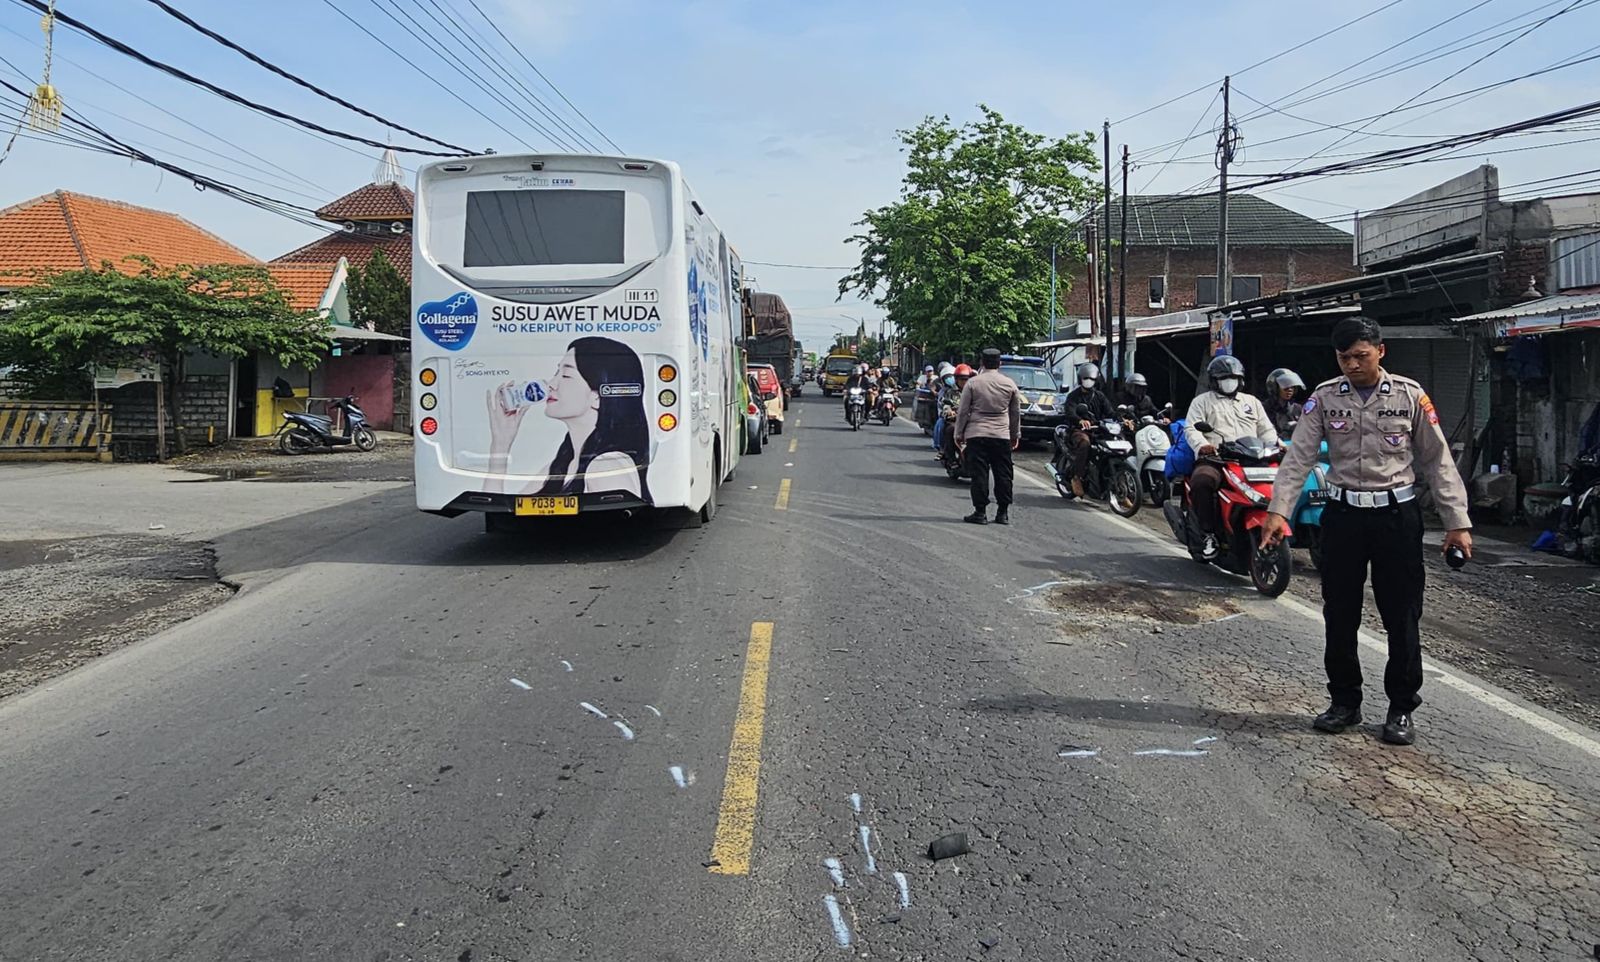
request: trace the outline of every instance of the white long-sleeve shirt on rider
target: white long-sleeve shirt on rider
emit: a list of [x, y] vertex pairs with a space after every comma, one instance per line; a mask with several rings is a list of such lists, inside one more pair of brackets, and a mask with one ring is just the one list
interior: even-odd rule
[[[1239, 392], [1230, 397], [1213, 391], [1208, 391], [1194, 398], [1188, 411], [1185, 428], [1185, 436], [1192, 450], [1198, 453], [1207, 444], [1214, 446], [1244, 437], [1256, 437], [1270, 444], [1280, 443], [1269, 414], [1259, 400], [1250, 394]], [[1208, 433], [1199, 432], [1194, 425], [1201, 422], [1207, 423], [1213, 430]]]

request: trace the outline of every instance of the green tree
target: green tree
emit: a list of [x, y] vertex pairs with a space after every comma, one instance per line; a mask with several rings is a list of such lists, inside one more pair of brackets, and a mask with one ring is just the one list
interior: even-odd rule
[[365, 267], [353, 266], [349, 270], [348, 292], [352, 322], [359, 326], [370, 324], [379, 332], [409, 337], [410, 329], [411, 291], [409, 284], [402, 276], [380, 247], [375, 251]]
[[259, 351], [273, 356], [285, 365], [315, 366], [325, 356], [330, 342], [328, 322], [314, 312], [293, 310], [264, 267], [249, 265], [177, 266], [162, 268], [144, 256], [129, 257], [140, 268], [131, 274], [119, 272], [107, 261], [99, 269], [56, 273], [14, 293], [15, 308], [0, 318], [0, 359], [17, 366], [25, 383], [82, 375], [96, 365], [161, 364], [168, 408], [179, 453], [187, 449], [183, 420], [185, 357], [189, 352], [206, 352], [233, 358]]
[[[840, 297], [853, 292], [885, 309], [898, 323], [905, 341], [926, 345], [932, 353], [970, 353], [987, 346], [1018, 347], [1048, 335], [1050, 248], [1057, 245], [1059, 263], [1083, 256], [1081, 243], [1072, 240], [1067, 215], [1090, 206], [1096, 187], [1084, 174], [1099, 170], [1089, 132], [1052, 139], [1005, 121], [999, 113], [981, 104], [982, 119], [957, 127], [946, 118], [927, 118], [915, 128], [898, 132], [908, 159], [899, 200], [865, 213], [852, 240], [861, 247], [860, 265], [839, 281]], [[1060, 296], [1066, 292], [1065, 278], [1059, 279]]]

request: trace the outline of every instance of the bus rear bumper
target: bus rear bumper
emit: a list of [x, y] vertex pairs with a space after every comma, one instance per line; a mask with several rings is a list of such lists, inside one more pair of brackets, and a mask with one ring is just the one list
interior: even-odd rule
[[[476, 492], [463, 492], [441, 509], [422, 509], [428, 513], [449, 517], [456, 517], [469, 511], [511, 514], [515, 513], [515, 495], [500, 493]], [[637, 511], [652, 507], [640, 498], [625, 492], [605, 492], [579, 495], [579, 514], [586, 514], [620, 510]]]

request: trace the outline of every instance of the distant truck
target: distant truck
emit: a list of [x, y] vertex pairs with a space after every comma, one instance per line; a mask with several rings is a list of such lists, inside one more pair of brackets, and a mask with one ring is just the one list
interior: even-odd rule
[[796, 359], [798, 345], [793, 336], [792, 315], [780, 296], [774, 293], [750, 291], [746, 295], [747, 316], [751, 333], [746, 342], [747, 359], [750, 363], [769, 364], [776, 370], [786, 398], [795, 391], [793, 386], [798, 370]]

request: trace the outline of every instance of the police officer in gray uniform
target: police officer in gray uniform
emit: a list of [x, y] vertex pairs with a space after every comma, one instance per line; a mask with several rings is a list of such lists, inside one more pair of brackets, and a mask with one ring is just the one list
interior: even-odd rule
[[1381, 738], [1390, 744], [1411, 745], [1415, 738], [1411, 714], [1419, 704], [1423, 675], [1419, 629], [1425, 581], [1422, 552], [1422, 517], [1413, 482], [1419, 472], [1426, 477], [1447, 530], [1443, 550], [1458, 547], [1469, 558], [1472, 546], [1466, 489], [1452, 460], [1433, 403], [1418, 382], [1386, 372], [1380, 365], [1385, 353], [1380, 326], [1365, 317], [1351, 317], [1335, 326], [1332, 339], [1343, 376], [1321, 383], [1307, 399], [1290, 448], [1278, 472], [1262, 543], [1270, 548], [1292, 533], [1288, 518], [1325, 440], [1329, 448], [1329, 501], [1322, 517], [1323, 590], [1326, 639], [1325, 664], [1332, 705], [1314, 720], [1315, 729], [1337, 734], [1361, 723], [1362, 677], [1356, 648], [1367, 570], [1371, 566], [1374, 596], [1388, 637], [1388, 658], [1384, 680], [1389, 706]]

